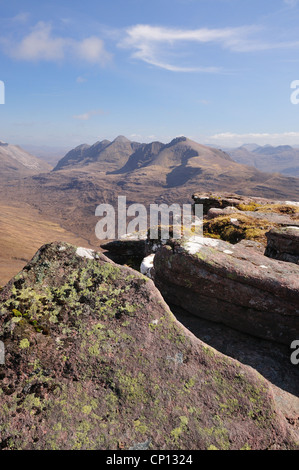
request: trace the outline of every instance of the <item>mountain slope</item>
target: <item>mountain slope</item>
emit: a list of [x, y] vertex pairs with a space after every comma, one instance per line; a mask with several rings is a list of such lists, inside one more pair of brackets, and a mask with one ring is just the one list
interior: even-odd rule
[[24, 150], [18, 146], [9, 144], [8, 143], [0, 142], [0, 179], [9, 179], [20, 178], [37, 174], [50, 171], [51, 167], [48, 163], [32, 155]]

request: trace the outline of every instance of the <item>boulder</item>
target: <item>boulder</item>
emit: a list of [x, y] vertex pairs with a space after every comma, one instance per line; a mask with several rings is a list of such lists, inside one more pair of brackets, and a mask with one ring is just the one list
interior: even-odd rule
[[277, 407], [270, 384], [253, 369], [221, 354], [198, 339], [177, 321], [151, 280], [128, 267], [116, 265], [102, 254], [63, 243], [55, 243], [42, 247], [28, 265], [4, 287], [0, 295], [0, 338], [5, 348], [5, 363], [0, 366], [1, 405], [0, 410], [0, 448], [24, 450], [126, 450], [149, 449], [153, 450], [250, 449], [297, 449], [296, 440], [287, 421]]
[[285, 261], [299, 264], [299, 227], [295, 226], [289, 226], [287, 227], [275, 228], [266, 233], [267, 241], [267, 245], [265, 255], [271, 258], [277, 259]]
[[208, 210], [207, 215], [207, 219], [212, 219], [216, 217], [225, 215], [234, 214], [240, 212], [237, 208], [232, 206], [229, 206], [224, 209], [218, 208], [212, 208]]
[[194, 237], [183, 241], [173, 241], [172, 245], [161, 247], [156, 254], [154, 261], [154, 275], [155, 283], [168, 303], [180, 306], [189, 312], [200, 317], [222, 323], [243, 332], [262, 338], [289, 345], [298, 337], [299, 327], [299, 266], [268, 258], [257, 251], [238, 245], [232, 245], [224, 241], [208, 238]]

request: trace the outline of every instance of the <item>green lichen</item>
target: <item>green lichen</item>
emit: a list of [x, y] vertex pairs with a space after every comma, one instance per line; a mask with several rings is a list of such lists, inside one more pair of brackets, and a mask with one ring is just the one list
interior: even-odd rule
[[30, 343], [28, 339], [26, 338], [25, 338], [21, 340], [19, 344], [19, 345], [21, 349], [25, 349], [30, 347]]

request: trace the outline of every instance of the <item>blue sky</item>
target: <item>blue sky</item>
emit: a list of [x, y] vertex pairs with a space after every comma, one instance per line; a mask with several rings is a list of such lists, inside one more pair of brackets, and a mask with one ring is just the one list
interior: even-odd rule
[[5, 104], [0, 106], [0, 140], [16, 144], [50, 145], [71, 147], [104, 139], [113, 139], [121, 133], [132, 140], [145, 142], [156, 140], [167, 142], [181, 134], [202, 143], [210, 143], [218, 147], [235, 146], [245, 143], [299, 145], [299, 105], [291, 104], [291, 82], [299, 79], [299, 0], [84, 0], [61, 1], [14, 0], [0, 1], [1, 15], [0, 46], [0, 78], [5, 84]]

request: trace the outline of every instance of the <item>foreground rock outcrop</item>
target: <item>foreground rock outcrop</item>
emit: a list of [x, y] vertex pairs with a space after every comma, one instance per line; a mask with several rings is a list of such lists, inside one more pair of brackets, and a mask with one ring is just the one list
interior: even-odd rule
[[0, 366], [0, 449], [266, 449], [296, 449], [297, 445], [284, 417], [277, 409], [271, 388], [266, 380], [251, 368], [225, 356], [200, 341], [176, 320], [151, 280], [132, 270], [115, 264], [102, 255], [63, 243], [44, 245], [29, 264], [2, 290], [0, 300], [0, 339], [5, 345], [5, 364]]
[[154, 273], [155, 283], [168, 303], [180, 306], [191, 313], [207, 319], [222, 323], [236, 329], [264, 339], [267, 339], [290, 345], [293, 340], [297, 338], [299, 330], [299, 266], [267, 258], [256, 250], [242, 246], [230, 244], [224, 241], [202, 237], [194, 237], [190, 239], [170, 242], [156, 253], [154, 261]]

